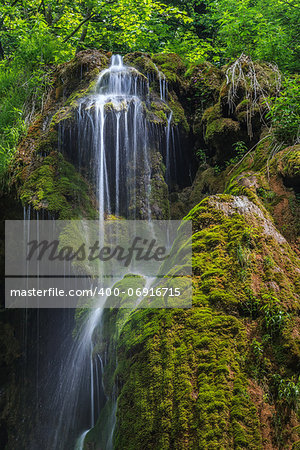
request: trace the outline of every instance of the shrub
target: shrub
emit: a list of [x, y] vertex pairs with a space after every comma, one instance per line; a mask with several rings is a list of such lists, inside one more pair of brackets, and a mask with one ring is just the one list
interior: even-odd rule
[[297, 76], [286, 79], [283, 83], [283, 89], [279, 97], [270, 99], [271, 107], [268, 117], [271, 118], [273, 130], [273, 133], [277, 141], [287, 144], [294, 144], [300, 142], [300, 78]]

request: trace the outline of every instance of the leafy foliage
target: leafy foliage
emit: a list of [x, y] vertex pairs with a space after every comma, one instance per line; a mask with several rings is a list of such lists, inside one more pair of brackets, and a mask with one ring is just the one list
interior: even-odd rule
[[299, 77], [288, 77], [283, 83], [283, 89], [280, 96], [271, 99], [272, 103], [271, 109], [269, 115], [272, 121], [275, 136], [278, 141], [288, 144], [294, 144], [299, 142], [300, 138], [300, 81]]
[[287, 323], [289, 316], [287, 312], [283, 310], [278, 299], [274, 296], [265, 294], [263, 297], [264, 305], [260, 308], [264, 316], [264, 323], [266, 330], [270, 332], [271, 336], [278, 335], [283, 328], [286, 323]]
[[[251, 57], [277, 63], [282, 70], [299, 71], [299, 46], [298, 41], [299, 1], [261, 0], [254, 2], [247, 0], [161, 0], [89, 0], [85, 1], [73, 0], [43, 0], [39, 2], [28, 0], [24, 2], [1, 0], [0, 15], [0, 162], [0, 171], [5, 169], [20, 137], [24, 133], [30, 114], [23, 105], [31, 99], [37, 108], [42, 96], [45, 77], [52, 65], [68, 60], [81, 49], [100, 47], [113, 52], [125, 53], [135, 51], [177, 53], [188, 63], [195, 65], [208, 59], [219, 65], [234, 59], [244, 52]], [[280, 98], [274, 102], [270, 116], [274, 122], [279, 139], [283, 134], [291, 141], [297, 135], [296, 122], [299, 118], [299, 85], [295, 79], [287, 84]], [[288, 117], [289, 107], [294, 112]]]

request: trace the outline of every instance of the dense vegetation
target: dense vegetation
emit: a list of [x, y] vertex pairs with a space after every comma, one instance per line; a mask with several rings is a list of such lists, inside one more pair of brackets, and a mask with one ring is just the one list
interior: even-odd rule
[[[298, 135], [299, 107], [299, 81], [292, 74], [300, 71], [299, 19], [300, 15], [300, 5], [298, 0], [219, 0], [170, 0], [163, 2], [152, 0], [104, 0], [76, 1], [30, 0], [1, 0], [0, 19], [0, 173], [4, 173], [19, 140], [32, 116], [43, 100], [51, 66], [68, 60], [81, 49], [99, 48], [122, 53], [136, 51], [155, 52], [174, 52], [180, 55], [188, 65], [199, 63], [207, 59], [220, 66], [246, 53], [253, 59], [265, 60], [278, 65], [286, 74], [284, 94], [276, 104], [270, 114], [279, 129], [295, 140]], [[292, 106], [292, 116], [286, 113]]]

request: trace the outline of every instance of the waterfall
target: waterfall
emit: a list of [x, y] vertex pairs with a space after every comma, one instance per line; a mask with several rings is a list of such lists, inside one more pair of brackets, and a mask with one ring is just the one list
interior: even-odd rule
[[166, 181], [169, 186], [170, 182], [171, 175], [170, 171], [170, 160], [171, 146], [172, 142], [170, 143], [171, 124], [173, 113], [172, 111], [171, 111], [168, 118], [167, 128], [166, 135]]
[[[149, 140], [147, 123], [144, 105], [149, 93], [148, 80], [135, 69], [124, 65], [121, 56], [115, 54], [112, 58], [110, 67], [100, 74], [94, 93], [88, 97], [82, 99], [79, 105], [77, 113], [78, 135], [78, 147], [77, 152], [80, 158], [80, 166], [86, 165], [96, 187], [96, 193], [99, 203], [99, 213], [101, 219], [106, 214], [120, 215], [133, 219], [137, 218], [136, 203], [137, 197], [144, 196], [150, 181]], [[148, 219], [150, 211], [146, 208], [139, 218]]]
[[[93, 92], [78, 101], [74, 126], [68, 129], [60, 128], [60, 150], [76, 161], [77, 166], [90, 180], [94, 186], [98, 202], [100, 224], [110, 215], [132, 219], [143, 219], [150, 220], [153, 215], [151, 196], [152, 150], [162, 154], [166, 168], [166, 180], [169, 184], [174, 176], [172, 171], [174, 166], [176, 141], [172, 122], [173, 112], [169, 109], [166, 126], [153, 124], [148, 120], [147, 111], [151, 108], [148, 79], [134, 68], [124, 65], [122, 57], [116, 54], [111, 60], [111, 66], [100, 73]], [[82, 328], [73, 344], [63, 342], [57, 352], [52, 369], [45, 375], [44, 389], [51, 398], [43, 413], [48, 428], [42, 441], [45, 450], [82, 450], [86, 438], [97, 422], [101, 410], [107, 405], [106, 427], [101, 438], [101, 449], [113, 450], [113, 433], [116, 422], [117, 396], [116, 391], [110, 399], [106, 395], [102, 377], [107, 360], [94, 352], [93, 336], [96, 327], [101, 329], [101, 324], [105, 299], [103, 298], [96, 309], [87, 310]], [[167, 84], [164, 75], [158, 71], [160, 93], [160, 102], [167, 108]], [[44, 431], [43, 426], [39, 432], [40, 436]]]
[[[151, 214], [148, 197], [148, 188], [150, 184], [150, 170], [149, 139], [143, 103], [147, 98], [149, 92], [148, 81], [139, 74], [135, 69], [125, 66], [120, 55], [113, 55], [110, 67], [101, 73], [97, 82], [95, 94], [81, 101], [78, 110], [78, 121], [81, 136], [89, 137], [88, 146], [91, 160], [93, 164], [93, 178], [99, 203], [99, 217], [102, 221], [106, 214], [122, 215], [128, 218], [137, 218], [136, 206], [138, 195], [142, 195], [146, 206], [141, 217], [150, 220]], [[95, 378], [97, 391], [99, 384], [99, 367], [101, 377], [103, 373], [103, 364], [100, 354], [94, 362], [93, 353], [92, 333], [98, 321], [97, 312], [91, 311], [91, 319], [94, 315], [97, 320], [92, 320], [92, 331], [89, 336], [90, 344], [90, 400], [91, 416], [90, 429], [94, 427], [96, 418], [95, 411]], [[116, 420], [116, 399], [112, 399], [111, 418], [107, 420], [110, 428], [105, 444], [105, 450], [113, 449], [113, 433]], [[76, 450], [83, 449], [85, 438], [89, 430], [85, 430], [78, 439], [76, 443]], [[96, 378], [94, 374], [94, 364], [96, 368]]]
[[160, 71], [155, 63], [153, 63], [154, 66], [157, 72], [159, 81], [160, 99], [165, 102], [167, 99], [167, 92], [168, 88], [166, 78], [164, 73]]

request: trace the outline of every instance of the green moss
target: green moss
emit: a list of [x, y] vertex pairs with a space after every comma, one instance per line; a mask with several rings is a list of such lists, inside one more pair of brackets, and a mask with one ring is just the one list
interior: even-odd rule
[[156, 124], [162, 124], [166, 126], [168, 121], [167, 120], [166, 114], [164, 111], [160, 110], [156, 110], [155, 113], [151, 113], [151, 112], [147, 115], [149, 121]]
[[242, 196], [242, 195], [246, 196], [256, 205], [260, 208], [264, 207], [263, 206], [257, 194], [256, 189], [252, 189], [241, 184], [238, 176], [234, 177], [232, 177], [226, 186], [224, 190], [224, 194], [230, 194], [236, 196]]
[[224, 73], [218, 68], [209, 62], [207, 60], [201, 64], [196, 65], [191, 65], [185, 73], [185, 77], [191, 79], [192, 85], [197, 86], [197, 88], [203, 88], [205, 86], [210, 90], [214, 92], [219, 92], [221, 85], [222, 81], [224, 78]]
[[[261, 316], [261, 322], [253, 322], [254, 331], [264, 333], [266, 317], [260, 308], [273, 295], [267, 284], [280, 269], [280, 296], [278, 302], [285, 311], [288, 303], [290, 311], [297, 312], [297, 287], [293, 285], [296, 275], [293, 255], [287, 244], [279, 244], [275, 238], [266, 235], [259, 209], [243, 197], [238, 200], [230, 195], [207, 197], [185, 217], [193, 222], [193, 308], [184, 310], [174, 309], [164, 310], [146, 309], [123, 312], [119, 310], [107, 311], [106, 318], [107, 328], [103, 331], [101, 352], [114, 347], [118, 356], [118, 366], [110, 365], [106, 368], [105, 381], [108, 391], [112, 391], [112, 380], [117, 380], [118, 392], [117, 424], [115, 430], [115, 448], [122, 449], [153, 448], [167, 449], [172, 448], [236, 448], [263, 449], [259, 414], [250, 394], [249, 383], [252, 367], [247, 360], [253, 337], [248, 340], [250, 314], [246, 307], [257, 298], [257, 314]], [[279, 342], [270, 347], [270, 358], [265, 370], [274, 370], [272, 360], [281, 365], [278, 355], [285, 352], [291, 345], [294, 328], [289, 321], [288, 327], [282, 330]], [[299, 355], [293, 350], [293, 364], [299, 363]], [[253, 285], [253, 276], [259, 277], [262, 281]], [[95, 439], [88, 442], [95, 445], [97, 433], [93, 433]], [[266, 258], [272, 259], [272, 265], [266, 264]], [[245, 310], [249, 316], [244, 320]], [[264, 379], [264, 390], [268, 383]]]
[[286, 177], [292, 181], [293, 179], [296, 181], [300, 180], [300, 145], [290, 147], [284, 150], [278, 154], [276, 158], [278, 166], [279, 172], [285, 177]]
[[[235, 318], [213, 313], [210, 308], [197, 308], [189, 311], [176, 310], [164, 311], [140, 311], [132, 314], [124, 327], [120, 337], [118, 377], [123, 386], [118, 402], [120, 413], [118, 417], [115, 445], [119, 449], [150, 448], [226, 448], [233, 439], [239, 440], [235, 429], [239, 426], [244, 432], [240, 434], [249, 448], [261, 448], [258, 419], [250, 399], [246, 398], [237, 406], [239, 395], [234, 396], [230, 386], [232, 379], [241, 379], [241, 372], [235, 353], [243, 350], [245, 336], [242, 326]], [[243, 389], [247, 390], [247, 380], [243, 379]], [[250, 417], [244, 413], [252, 408], [253, 412]], [[233, 337], [236, 343], [234, 348], [230, 343]], [[134, 354], [134, 360], [129, 356]], [[132, 425], [129, 431], [129, 421]], [[222, 328], [222, 335], [218, 334]]]
[[206, 109], [203, 115], [202, 119], [204, 123], [209, 123], [221, 118], [222, 117], [221, 112], [221, 108], [219, 103], [216, 104]]
[[92, 217], [96, 217], [96, 212], [92, 205], [90, 198], [90, 193], [88, 185], [76, 171], [72, 164], [64, 160], [63, 156], [56, 152], [50, 152], [52, 153], [36, 164], [37, 168], [27, 173], [26, 178], [19, 191], [20, 198], [24, 204], [31, 204], [35, 210], [45, 209], [54, 214], [58, 214], [59, 219], [64, 219], [83, 216]]
[[148, 75], [155, 77], [157, 77], [157, 69], [155, 65], [148, 54], [140, 52], [136, 52], [134, 53], [126, 54], [124, 57], [124, 63], [126, 64], [134, 67], [142, 73], [147, 76]]
[[118, 111], [127, 110], [128, 106], [126, 102], [127, 101], [123, 101], [116, 104], [112, 102], [109, 102], [104, 105], [105, 112], [114, 112]]
[[169, 219], [170, 213], [169, 203], [168, 196], [168, 188], [165, 182], [164, 177], [164, 168], [162, 164], [162, 156], [158, 153], [154, 153], [151, 158], [151, 166], [152, 170], [151, 181], [150, 205], [152, 212], [152, 216], [158, 219]]
[[185, 131], [187, 134], [189, 131], [189, 126], [185, 113], [184, 109], [178, 100], [178, 99], [174, 91], [171, 95], [170, 93], [169, 96], [168, 102], [171, 109], [173, 113], [172, 122], [177, 125], [180, 125]]
[[109, 58], [100, 51], [96, 50], [86, 50], [80, 52], [70, 61], [58, 66], [55, 72], [55, 83], [56, 93], [55, 91], [56, 100], [68, 98], [71, 94], [73, 98], [68, 104], [75, 101], [81, 91], [82, 94], [93, 88], [97, 75], [108, 66]]
[[77, 107], [78, 105], [78, 100], [79, 100], [90, 94], [95, 91], [95, 88], [97, 83], [97, 79], [94, 80], [94, 81], [90, 83], [88, 87], [81, 89], [77, 90], [70, 95], [67, 100], [65, 104], [65, 106], [69, 106], [73, 108]]
[[236, 134], [238, 137], [239, 128], [239, 124], [231, 119], [227, 118], [221, 118], [212, 121], [208, 121], [207, 123], [205, 135], [205, 141], [215, 143], [213, 142], [221, 136], [223, 140], [228, 134]]
[[182, 78], [181, 78], [184, 74], [186, 67], [183, 61], [179, 56], [174, 53], [159, 53], [152, 56], [154, 63], [158, 65], [159, 69], [163, 72], [166, 77], [167, 81], [171, 84], [182, 84], [183, 82]]

